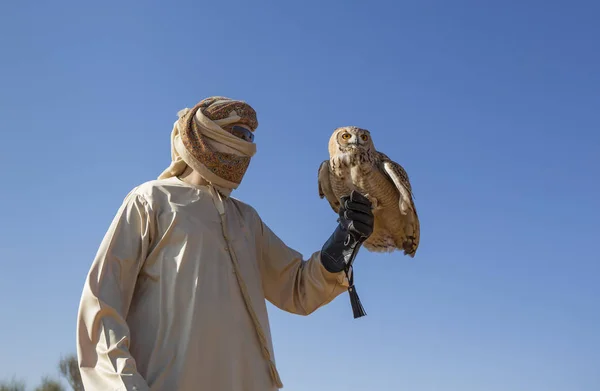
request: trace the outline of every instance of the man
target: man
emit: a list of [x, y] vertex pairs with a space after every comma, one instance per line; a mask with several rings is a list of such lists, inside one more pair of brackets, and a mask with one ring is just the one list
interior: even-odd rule
[[275, 363], [265, 299], [281, 309], [295, 314], [308, 315], [349, 289], [345, 268], [353, 248], [372, 234], [373, 220], [369, 200], [356, 193], [345, 199], [338, 226], [320, 250], [304, 261], [301, 254], [285, 245], [267, 226], [252, 207], [229, 195], [239, 185], [255, 151], [254, 133], [258, 125], [255, 111], [247, 103], [223, 97], [212, 97], [201, 101], [194, 108], [182, 110], [171, 134], [172, 163], [157, 179], [134, 188], [126, 197], [103, 240], [86, 279], [78, 312], [77, 331], [77, 349], [81, 375], [86, 390], [251, 391], [275, 390], [283, 387]]

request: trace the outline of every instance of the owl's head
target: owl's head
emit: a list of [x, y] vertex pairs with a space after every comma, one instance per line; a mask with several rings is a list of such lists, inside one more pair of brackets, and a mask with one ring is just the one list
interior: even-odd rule
[[350, 126], [337, 128], [333, 133], [329, 142], [329, 151], [331, 157], [339, 154], [356, 154], [374, 150], [374, 145], [372, 141], [370, 132], [368, 130], [352, 126]]

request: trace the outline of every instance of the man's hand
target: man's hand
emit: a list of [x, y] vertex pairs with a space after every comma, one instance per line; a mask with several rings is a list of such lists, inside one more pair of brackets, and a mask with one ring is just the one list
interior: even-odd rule
[[369, 199], [363, 195], [353, 190], [349, 196], [345, 196], [341, 198], [341, 204], [339, 212], [340, 217], [339, 222], [345, 230], [353, 234], [356, 240], [360, 243], [364, 242], [373, 232], [374, 217], [372, 211], [372, 205]]
[[321, 260], [325, 268], [329, 271], [335, 273], [344, 270], [346, 266], [352, 259], [356, 246], [365, 241], [373, 232], [374, 217], [371, 208], [371, 203], [365, 196], [353, 190], [350, 196], [341, 197], [341, 204], [339, 212], [338, 226], [327, 241], [323, 246], [321, 252]]

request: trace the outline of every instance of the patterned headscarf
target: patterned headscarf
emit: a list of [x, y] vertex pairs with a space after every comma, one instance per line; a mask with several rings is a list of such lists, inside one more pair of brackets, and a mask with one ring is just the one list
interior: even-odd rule
[[218, 96], [204, 99], [191, 109], [184, 109], [179, 112], [179, 118], [175, 123], [171, 137], [172, 147], [172, 164], [158, 177], [161, 179], [179, 175], [189, 166], [196, 171], [223, 194], [227, 195], [234, 189], [238, 187], [249, 165], [251, 157], [256, 153], [256, 144], [240, 139], [223, 128], [232, 124], [242, 124], [248, 126], [254, 132], [258, 126], [258, 122], [255, 110], [245, 102], [224, 97]]

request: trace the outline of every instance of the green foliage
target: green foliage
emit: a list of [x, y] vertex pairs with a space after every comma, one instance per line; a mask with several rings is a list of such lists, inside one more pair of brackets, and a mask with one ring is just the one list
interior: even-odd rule
[[6, 382], [0, 383], [0, 391], [26, 391], [26, 383], [13, 377], [11, 380]]
[[[81, 379], [77, 358], [74, 353], [60, 359], [58, 366], [59, 372], [69, 384], [73, 391], [84, 391], [84, 388]], [[66, 391], [63, 385], [57, 380], [47, 376], [46, 376], [41, 379], [40, 385], [35, 388], [34, 391]], [[0, 382], [0, 391], [28, 391], [26, 383], [13, 377], [10, 381]]]
[[41, 385], [36, 388], [35, 391], [65, 391], [64, 387], [57, 381], [49, 377], [44, 377], [42, 381]]
[[61, 358], [59, 365], [59, 371], [67, 381], [71, 387], [75, 391], [84, 391], [84, 388], [82, 382], [77, 358], [75, 354], [72, 354], [65, 357]]

